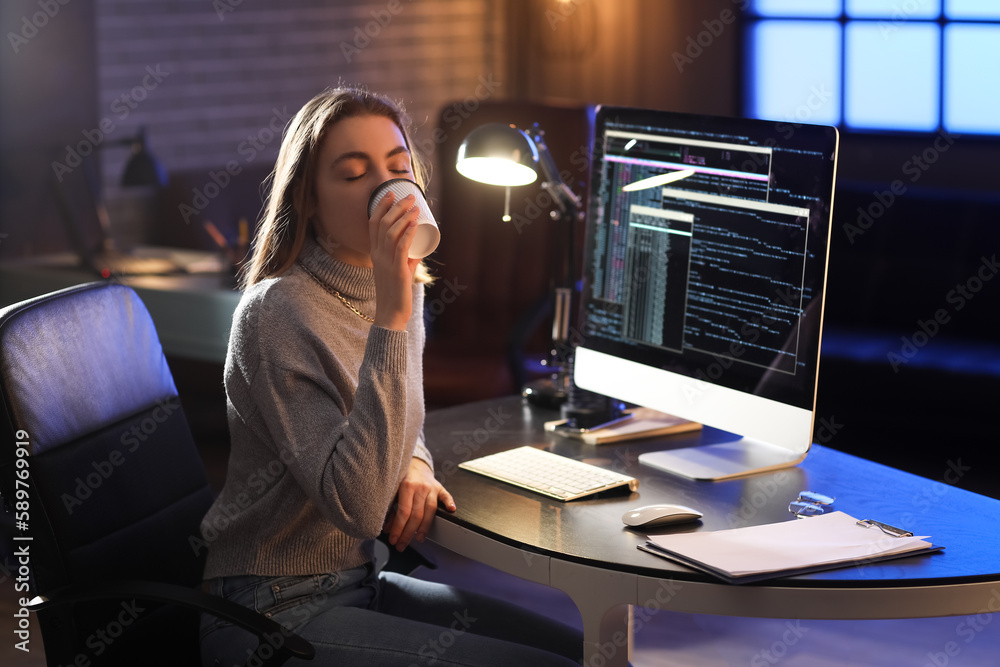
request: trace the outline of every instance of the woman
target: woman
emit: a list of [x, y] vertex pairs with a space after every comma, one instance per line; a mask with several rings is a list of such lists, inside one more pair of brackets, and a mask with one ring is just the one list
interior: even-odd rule
[[[438, 506], [455, 511], [454, 499], [434, 477], [432, 459], [423, 442], [422, 349], [423, 287], [430, 279], [421, 262], [407, 258], [417, 221], [412, 196], [396, 201], [390, 192], [368, 217], [367, 201], [375, 187], [390, 178], [407, 177], [423, 185], [424, 174], [411, 146], [405, 115], [394, 103], [361, 89], [327, 90], [306, 104], [288, 126], [272, 176], [271, 191], [251, 260], [243, 275], [244, 295], [234, 317], [225, 375], [232, 446], [225, 487], [202, 523], [202, 536], [209, 545], [205, 577], [211, 591], [259, 611], [314, 642], [318, 664], [493, 664], [500, 665], [573, 664], [566, 656], [579, 660], [583, 642], [574, 630], [506, 604], [443, 586], [373, 570], [373, 540], [384, 529], [398, 551], [426, 534]], [[273, 650], [220, 620], [204, 617], [201, 645], [205, 664], [244, 664]]]

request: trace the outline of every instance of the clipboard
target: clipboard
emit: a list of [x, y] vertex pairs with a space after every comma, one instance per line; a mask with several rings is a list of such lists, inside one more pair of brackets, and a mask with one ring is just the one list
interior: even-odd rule
[[827, 514], [779, 523], [725, 530], [649, 536], [645, 545], [638, 545], [639, 549], [683, 564], [715, 576], [729, 583], [739, 584], [870, 563], [939, 551], [945, 547], [926, 541], [928, 536], [915, 536], [911, 533], [873, 520], [858, 520], [843, 512], [832, 512]]

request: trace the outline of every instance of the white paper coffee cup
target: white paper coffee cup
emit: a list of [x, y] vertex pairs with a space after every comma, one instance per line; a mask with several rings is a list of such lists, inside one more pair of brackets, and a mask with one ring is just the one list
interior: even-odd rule
[[409, 251], [409, 257], [416, 259], [421, 259], [432, 253], [440, 242], [440, 231], [427, 203], [425, 195], [418, 184], [408, 179], [396, 178], [385, 182], [376, 187], [370, 198], [368, 206], [368, 215], [371, 216], [376, 206], [388, 192], [394, 192], [397, 201], [411, 194], [415, 195], [415, 207], [419, 209], [417, 230]]

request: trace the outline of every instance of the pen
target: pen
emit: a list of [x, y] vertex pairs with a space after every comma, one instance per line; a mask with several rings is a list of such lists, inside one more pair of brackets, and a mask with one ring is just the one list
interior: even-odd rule
[[225, 249], [228, 245], [228, 244], [225, 238], [214, 224], [209, 221], [205, 221], [203, 225], [206, 231], [220, 248]]
[[869, 519], [857, 520], [857, 524], [867, 527], [877, 527], [885, 533], [893, 537], [912, 537], [913, 533], [909, 531], [889, 525], [885, 523]]

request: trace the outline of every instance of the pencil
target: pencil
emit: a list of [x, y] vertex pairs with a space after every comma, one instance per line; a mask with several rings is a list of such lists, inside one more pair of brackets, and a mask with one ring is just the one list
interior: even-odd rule
[[205, 221], [203, 225], [205, 229], [219, 247], [225, 249], [228, 245], [228, 244], [225, 238], [214, 224], [209, 221]]

